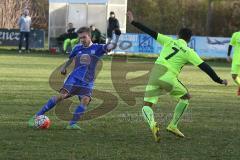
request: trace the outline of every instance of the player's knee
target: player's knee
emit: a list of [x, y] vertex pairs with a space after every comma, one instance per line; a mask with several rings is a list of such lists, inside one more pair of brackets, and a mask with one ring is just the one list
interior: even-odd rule
[[59, 96], [56, 96], [56, 103], [58, 103], [63, 100], [62, 96], [61, 95], [57, 95]]
[[233, 81], [234, 79], [235, 81], [238, 75], [234, 74], [232, 74]]
[[85, 96], [81, 98], [81, 102], [82, 104], [87, 105], [90, 103], [91, 98], [87, 96]]
[[150, 102], [146, 102], [145, 100], [144, 105], [145, 106], [147, 106], [152, 107], [153, 105], [154, 104]]
[[191, 99], [191, 95], [188, 93], [186, 94], [179, 99], [187, 100], [190, 100]]
[[69, 97], [69, 94], [67, 93], [60, 93], [59, 97], [58, 95], [57, 98], [58, 103], [59, 102]]
[[63, 100], [71, 96], [69, 94], [66, 90], [62, 89], [60, 92], [59, 96], [57, 96], [61, 99], [59, 100]]

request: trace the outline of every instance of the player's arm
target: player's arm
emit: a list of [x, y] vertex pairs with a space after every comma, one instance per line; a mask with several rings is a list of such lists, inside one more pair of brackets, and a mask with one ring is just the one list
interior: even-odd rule
[[113, 50], [117, 47], [117, 44], [119, 40], [120, 34], [121, 36], [121, 31], [119, 30], [115, 30], [116, 37], [114, 41], [107, 44], [103, 46], [103, 49], [104, 53], [107, 53]]
[[103, 52], [106, 53], [110, 52], [116, 48], [117, 47], [118, 39], [116, 41], [109, 43], [103, 46]]
[[105, 48], [106, 53], [111, 51], [115, 49], [117, 47], [117, 43], [110, 43], [106, 45]]
[[227, 61], [230, 62], [231, 62], [231, 57], [232, 45], [229, 45], [228, 50], [227, 57]]
[[233, 45], [229, 45], [228, 49], [228, 53], [227, 56], [230, 57], [231, 56], [232, 46]]
[[133, 15], [131, 11], [128, 11], [127, 15], [128, 17], [129, 22], [134, 26], [143, 32], [149, 35], [156, 40], [157, 40], [158, 36], [158, 33], [149, 28], [144, 25], [140, 23], [135, 21], [133, 17]]
[[74, 47], [69, 56], [69, 58], [67, 62], [62, 66], [60, 70], [61, 74], [65, 75], [67, 72], [67, 70], [66, 70], [69, 65], [72, 65], [70, 64], [74, 61], [73, 60], [77, 53], [78, 49], [78, 47]]
[[215, 82], [221, 84], [227, 85], [227, 81], [226, 80], [222, 80], [210, 66], [205, 62], [201, 59], [195, 51], [191, 49], [191, 50], [188, 51], [188, 55], [187, 57], [189, 62], [195, 66], [197, 66], [204, 72]]
[[153, 29], [151, 29], [140, 23], [135, 21], [133, 17], [133, 15], [131, 11], [128, 11], [127, 15], [128, 17], [129, 22], [134, 26], [145, 33], [149, 35], [162, 45], [163, 45], [172, 40], [172, 38], [168, 36], [164, 35], [152, 30]]
[[215, 82], [221, 84], [227, 85], [227, 81], [226, 80], [222, 80], [216, 73], [206, 62], [202, 62], [198, 67], [203, 71]]
[[232, 48], [235, 44], [235, 40], [236, 42], [235, 37], [233, 33], [228, 49], [227, 58], [228, 63], [229, 62], [231, 62], [231, 54]]
[[65, 75], [67, 72], [67, 70], [66, 70], [69, 65], [71, 65], [71, 64], [73, 60], [73, 58], [69, 58], [67, 62], [62, 66], [61, 71], [60, 69], [61, 74]]

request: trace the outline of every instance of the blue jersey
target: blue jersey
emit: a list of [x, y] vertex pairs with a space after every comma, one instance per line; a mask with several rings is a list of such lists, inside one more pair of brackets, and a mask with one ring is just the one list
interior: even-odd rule
[[95, 44], [93, 44], [87, 48], [80, 44], [79, 44], [77, 45], [76, 45], [70, 54], [69, 59], [73, 58], [75, 63], [75, 66], [70, 76], [72, 76], [84, 82], [88, 83], [92, 83], [94, 82], [95, 72], [96, 67], [99, 60], [106, 52], [106, 49], [107, 45]]

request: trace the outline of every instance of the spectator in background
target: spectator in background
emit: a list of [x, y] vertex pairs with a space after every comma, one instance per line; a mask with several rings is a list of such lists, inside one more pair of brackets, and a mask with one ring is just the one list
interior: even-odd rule
[[75, 28], [73, 27], [73, 23], [68, 23], [68, 27], [67, 32], [61, 35], [57, 38], [57, 41], [62, 44], [63, 42], [63, 49], [64, 53], [66, 53], [69, 46], [72, 48], [75, 46], [73, 45], [79, 42], [79, 41], [77, 37], [78, 37], [77, 33], [75, 32]]
[[[107, 35], [108, 40], [107, 43], [110, 43], [113, 38], [113, 32], [117, 34], [115, 35], [120, 35], [121, 33], [118, 19], [115, 17], [115, 14], [112, 10], [110, 13], [110, 16], [108, 20]], [[116, 41], [118, 41], [119, 37], [120, 36], [116, 36]]]
[[93, 43], [98, 43], [98, 44], [102, 43], [101, 38], [101, 32], [98, 30], [100, 29], [98, 29], [93, 25], [90, 26], [91, 32], [91, 38]]
[[23, 52], [22, 51], [22, 44], [25, 37], [26, 42], [26, 46], [25, 48], [28, 53], [30, 52], [29, 49], [29, 39], [31, 22], [31, 17], [29, 15], [29, 10], [25, 9], [18, 22], [19, 27], [20, 29], [20, 33], [19, 48], [19, 53]]

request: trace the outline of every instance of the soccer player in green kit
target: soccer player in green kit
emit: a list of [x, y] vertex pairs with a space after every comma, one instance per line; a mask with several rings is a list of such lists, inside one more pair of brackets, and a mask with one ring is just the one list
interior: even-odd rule
[[[228, 62], [231, 62], [231, 59], [232, 61], [232, 65], [231, 70], [232, 77], [234, 81], [238, 86], [239, 87], [238, 90], [237, 95], [240, 96], [240, 30], [239, 32], [235, 32], [232, 36], [229, 47], [228, 48], [228, 56], [227, 58]], [[233, 59], [232, 59], [231, 58], [232, 45], [234, 48]]]
[[174, 112], [173, 118], [167, 128], [167, 132], [168, 131], [180, 137], [184, 137], [184, 134], [180, 132], [177, 127], [179, 121], [185, 110], [189, 104], [190, 95], [188, 91], [184, 85], [178, 80], [178, 76], [182, 69], [185, 64], [190, 63], [198, 67], [203, 71], [209, 75], [213, 81], [217, 83], [227, 85], [227, 81], [220, 78], [211, 67], [200, 58], [195, 51], [187, 46], [187, 43], [190, 41], [192, 34], [191, 30], [186, 28], [180, 29], [177, 40], [159, 33], [153, 31], [142, 24], [134, 20], [132, 12], [128, 11], [127, 15], [130, 23], [137, 28], [153, 37], [156, 41], [162, 45], [162, 50], [151, 72], [148, 84], [146, 87], [146, 90], [144, 100], [144, 105], [142, 111], [144, 118], [148, 123], [153, 134], [155, 141], [159, 142], [160, 138], [159, 133], [159, 127], [154, 119], [154, 115], [153, 111], [151, 107], [158, 102], [159, 96], [168, 93], [173, 97], [179, 100]]

